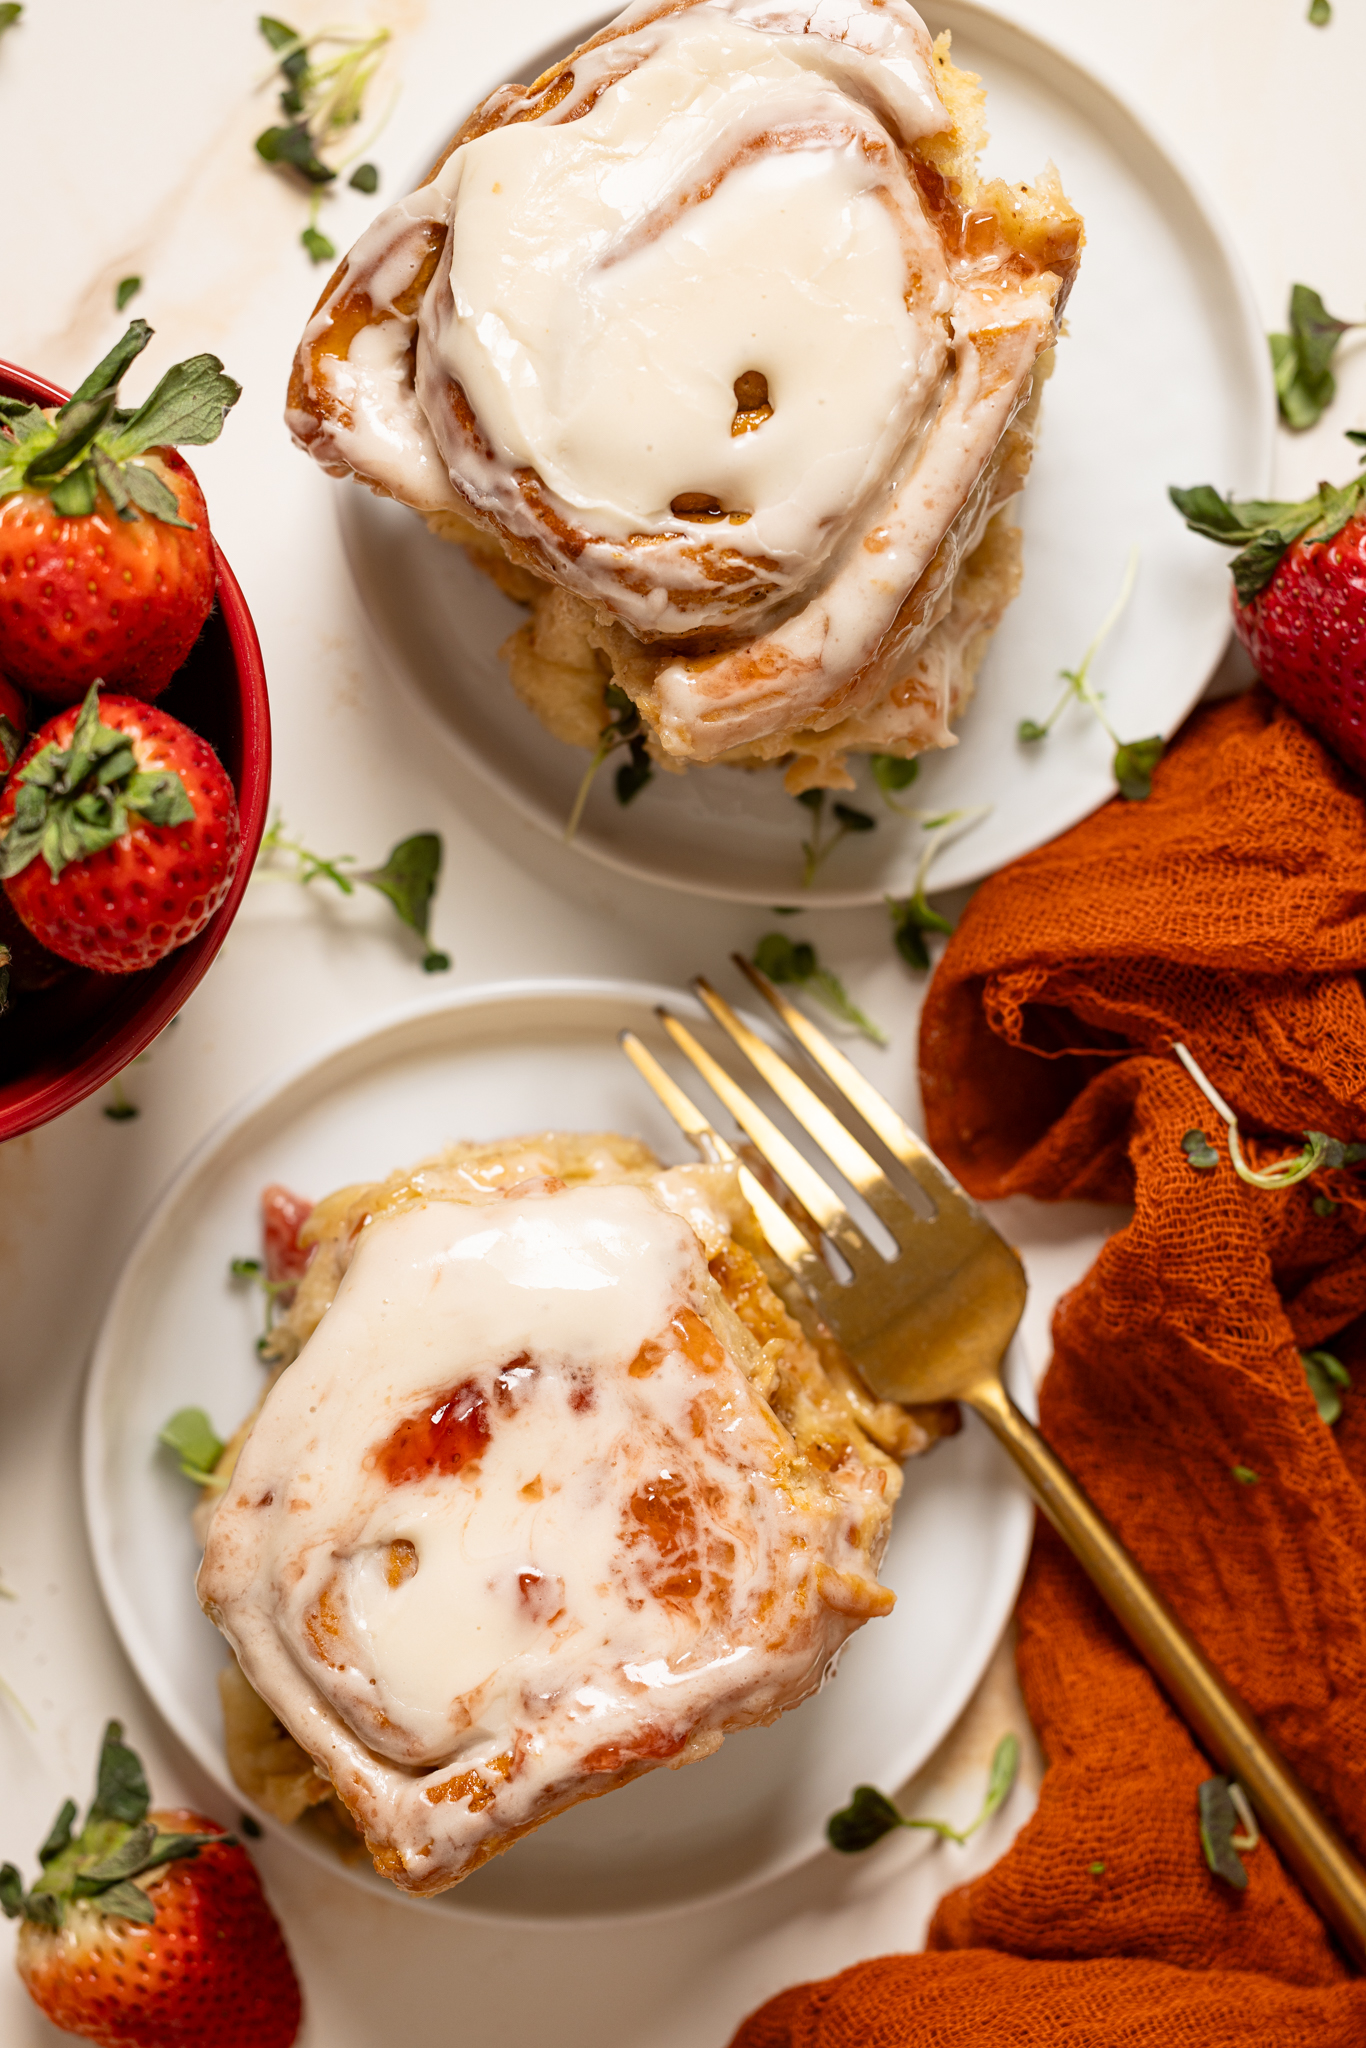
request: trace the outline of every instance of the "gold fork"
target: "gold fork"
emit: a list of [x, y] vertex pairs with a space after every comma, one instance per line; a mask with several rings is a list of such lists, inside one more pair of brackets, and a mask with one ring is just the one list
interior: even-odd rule
[[[831, 1085], [910, 1177], [911, 1196], [896, 1187], [867, 1147], [801, 1076], [700, 977], [693, 985], [704, 1007], [894, 1239], [898, 1255], [885, 1259], [859, 1228], [843, 1199], [677, 1016], [660, 1009], [663, 1027], [789, 1193], [782, 1204], [747, 1166], [740, 1165], [743, 1188], [773, 1253], [783, 1294], [801, 1321], [824, 1323], [875, 1398], [900, 1404], [964, 1401], [980, 1414], [1018, 1466], [1044, 1512], [1073, 1552], [1215, 1764], [1241, 1785], [1285, 1861], [1358, 1965], [1366, 1965], [1366, 1873], [1247, 1710], [1213, 1667], [1007, 1391], [1001, 1365], [1026, 1303], [1026, 1279], [1018, 1257], [899, 1115], [832, 1043], [752, 964], [735, 955], [736, 964]], [[638, 1071], [704, 1159], [735, 1160], [738, 1155], [633, 1032], [620, 1041]], [[850, 1277], [837, 1273], [819, 1248], [824, 1239]]]

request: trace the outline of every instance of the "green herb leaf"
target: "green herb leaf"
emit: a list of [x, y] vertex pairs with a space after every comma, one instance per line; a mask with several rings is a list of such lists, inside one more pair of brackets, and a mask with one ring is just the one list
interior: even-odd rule
[[302, 232], [300, 241], [314, 263], [334, 260], [337, 252], [334, 244], [323, 234], [310, 224]]
[[348, 181], [349, 187], [367, 195], [372, 195], [377, 191], [379, 184], [379, 171], [373, 163], [366, 162], [358, 166], [351, 175]]
[[1019, 1765], [1019, 1743], [1015, 1733], [1007, 1731], [998, 1741], [992, 1756], [987, 1790], [982, 1809], [973, 1827], [979, 1826], [995, 1812], [1005, 1800], [1013, 1786]]
[[1315, 1214], [1322, 1218], [1330, 1218], [1338, 1213], [1340, 1205], [1325, 1195], [1320, 1194], [1313, 1198], [1312, 1206]]
[[1231, 1467], [1232, 1474], [1239, 1483], [1246, 1486], [1256, 1485], [1259, 1481], [1259, 1474], [1251, 1468], [1240, 1463]]
[[1181, 1147], [1192, 1167], [1201, 1172], [1216, 1169], [1220, 1161], [1218, 1153], [1209, 1143], [1203, 1131], [1198, 1129], [1190, 1129], [1182, 1138]]
[[23, 12], [22, 0], [0, 0], [0, 32], [15, 25], [21, 20]]
[[917, 778], [920, 766], [919, 758], [907, 758], [890, 754], [875, 754], [870, 757], [871, 770], [875, 782], [884, 795], [890, 795], [901, 791], [910, 786]]
[[76, 1803], [68, 1798], [64, 1803], [54, 1820], [47, 1836], [37, 1852], [39, 1863], [45, 1867], [71, 1845], [73, 1825], [77, 1814]]
[[92, 463], [84, 462], [50, 487], [49, 496], [54, 509], [64, 517], [85, 517], [94, 511], [97, 494], [97, 477]]
[[903, 1818], [892, 1802], [874, 1786], [862, 1785], [855, 1789], [849, 1805], [833, 1814], [827, 1822], [827, 1838], [834, 1849], [845, 1854], [861, 1853], [872, 1847], [887, 1834], [905, 1825]]
[[1233, 1844], [1233, 1836], [1238, 1830], [1238, 1816], [1231, 1797], [1227, 1777], [1215, 1776], [1203, 1782], [1198, 1788], [1198, 1809], [1200, 1841], [1207, 1865], [1213, 1874], [1235, 1889], [1245, 1890], [1248, 1882], [1246, 1870]]
[[1322, 1348], [1300, 1354], [1303, 1367], [1320, 1419], [1331, 1428], [1340, 1418], [1343, 1406], [1342, 1393], [1352, 1387], [1351, 1374], [1335, 1355]]
[[1049, 726], [1030, 719], [1022, 719], [1017, 726], [1017, 738], [1024, 743], [1035, 743], [1048, 737]]
[[109, 454], [119, 462], [159, 445], [209, 445], [219, 437], [226, 416], [241, 396], [241, 386], [224, 372], [220, 358], [206, 352], [177, 364], [167, 371], [143, 405], [121, 425], [117, 438], [109, 446]]
[[1093, 1862], [1088, 1866], [1089, 1872], [1092, 1876], [1097, 1877], [1104, 1874], [1107, 1867], [1104, 1861], [1098, 1860]]
[[204, 1410], [191, 1407], [176, 1411], [159, 1433], [158, 1440], [177, 1454], [182, 1475], [200, 1485], [208, 1482], [224, 1448]]
[[775, 983], [801, 986], [835, 1015], [880, 1046], [887, 1043], [885, 1033], [853, 1003], [839, 978], [820, 963], [814, 947], [806, 942], [795, 942], [785, 933], [775, 932], [766, 935], [758, 942], [753, 957], [755, 965]]
[[836, 801], [833, 806], [833, 814], [843, 828], [847, 831], [859, 834], [870, 832], [877, 828], [877, 820], [869, 814], [840, 801]]
[[96, 1794], [90, 1815], [124, 1822], [136, 1828], [144, 1819], [150, 1803], [150, 1795], [140, 1759], [124, 1742], [122, 1723], [112, 1719], [105, 1728], [98, 1768]]
[[1315, 424], [1335, 397], [1336, 386], [1330, 365], [1342, 335], [1358, 323], [1339, 320], [1328, 312], [1320, 295], [1301, 283], [1292, 287], [1289, 311], [1290, 334], [1269, 336], [1279, 407], [1288, 426], [1300, 431]]
[[905, 900], [885, 899], [893, 928], [894, 942], [897, 952], [907, 965], [918, 971], [926, 971], [932, 965], [923, 934], [928, 931], [948, 935], [954, 930], [948, 920], [930, 906], [921, 889]]
[[[431, 904], [437, 890], [443, 851], [441, 836], [431, 832], [417, 834], [395, 845], [381, 869], [358, 872], [355, 878], [388, 897], [401, 921], [426, 942]], [[449, 957], [427, 946], [423, 964], [429, 972], [450, 967]]]
[[299, 32], [276, 18], [261, 15], [258, 19], [258, 30], [274, 50], [279, 50], [302, 41]]
[[652, 779], [654, 770], [644, 738], [638, 736], [630, 740], [630, 759], [616, 770], [614, 785], [617, 802], [623, 806], [629, 804]]
[[337, 174], [317, 156], [313, 139], [306, 124], [301, 119], [286, 126], [276, 125], [262, 132], [256, 139], [255, 147], [259, 155], [268, 163], [283, 165], [295, 171], [311, 185], [322, 185], [332, 181]]
[[141, 291], [143, 283], [141, 276], [131, 274], [118, 282], [115, 295], [115, 311], [122, 311], [135, 295]]
[[1307, 17], [1310, 24], [1320, 27], [1329, 25], [1332, 18], [1331, 0], [1311, 0]]
[[1112, 766], [1121, 796], [1129, 800], [1145, 800], [1151, 793], [1152, 775], [1164, 752], [1165, 743], [1159, 735], [1121, 744], [1115, 750]]

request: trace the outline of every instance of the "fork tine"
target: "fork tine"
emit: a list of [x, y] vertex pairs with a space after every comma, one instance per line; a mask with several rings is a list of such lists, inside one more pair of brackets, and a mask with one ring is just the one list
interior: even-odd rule
[[692, 984], [711, 1015], [758, 1070], [765, 1081], [849, 1183], [854, 1186], [893, 1233], [913, 1231], [924, 1220], [892, 1185], [876, 1160], [795, 1071], [767, 1042], [752, 1031], [701, 975]]
[[[792, 1219], [745, 1165], [739, 1164], [740, 1186], [775, 1257], [785, 1265], [815, 1302], [830, 1305], [837, 1286], [820, 1255]], [[619, 1033], [619, 1042], [639, 1074], [704, 1158], [729, 1163], [736, 1160], [735, 1150], [707, 1122], [703, 1114], [631, 1030]]]
[[739, 954], [731, 955], [734, 963], [763, 997], [840, 1094], [844, 1096], [910, 1174], [938, 1210], [952, 1203], [976, 1214], [975, 1206], [927, 1147], [889, 1103], [810, 1019], [782, 994], [761, 969]]
[[683, 1052], [761, 1153], [848, 1261], [856, 1273], [884, 1263], [866, 1243], [840, 1199], [805, 1158], [676, 1017], [661, 1009], [658, 1014], [673, 1043]]

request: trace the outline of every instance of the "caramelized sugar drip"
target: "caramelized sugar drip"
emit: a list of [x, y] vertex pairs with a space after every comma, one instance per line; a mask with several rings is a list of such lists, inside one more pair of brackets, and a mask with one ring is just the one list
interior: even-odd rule
[[388, 1544], [386, 1562], [386, 1579], [390, 1588], [396, 1588], [415, 1575], [418, 1568], [418, 1556], [415, 1545], [408, 1539], [400, 1538]]
[[685, 492], [677, 495], [671, 500], [670, 509], [674, 516], [692, 521], [716, 521], [724, 517], [724, 508], [714, 496], [699, 492]]
[[393, 1486], [439, 1475], [453, 1476], [480, 1459], [490, 1436], [485, 1397], [477, 1381], [467, 1379], [445, 1393], [419, 1415], [404, 1419], [372, 1455], [376, 1467]]
[[766, 375], [762, 371], [748, 370], [737, 377], [733, 387], [737, 408], [730, 430], [732, 437], [756, 430], [773, 415]]

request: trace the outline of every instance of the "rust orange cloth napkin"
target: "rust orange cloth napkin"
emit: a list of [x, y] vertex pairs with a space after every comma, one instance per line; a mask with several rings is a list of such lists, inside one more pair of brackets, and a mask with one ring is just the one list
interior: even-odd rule
[[[1358, 1851], [1366, 1851], [1366, 1345], [1350, 1326], [1366, 1312], [1366, 1168], [1328, 1171], [1274, 1194], [1235, 1177], [1217, 1117], [1169, 1050], [1181, 1038], [1230, 1104], [1261, 1161], [1297, 1150], [1302, 1130], [1366, 1138], [1366, 804], [1358, 785], [1295, 719], [1260, 692], [1198, 713], [1160, 767], [1147, 802], [1117, 802], [984, 885], [945, 952], [924, 1007], [921, 1053], [929, 1141], [975, 1195], [1134, 1202], [1134, 1216], [1058, 1310], [1041, 1407], [1045, 1434]], [[1366, 1993], [1266, 1841], [1245, 1856], [1248, 1890], [1235, 1892], [1207, 1870], [1197, 1831], [1197, 1787], [1213, 1770], [1051, 1530], [1040, 1528], [1019, 1608], [1019, 1675], [1048, 1763], [1037, 1812], [996, 1867], [941, 1903], [925, 1954], [886, 1957], [778, 1996], [741, 2027], [735, 2048], [1036, 2048], [1128, 2048], [1363, 2048]], [[1299, 1353], [1328, 1343], [1357, 1374], [1336, 1427], [1320, 1420]], [[1199, 1126], [1220, 1153], [1215, 1170], [1193, 1169], [1180, 1141]]]

